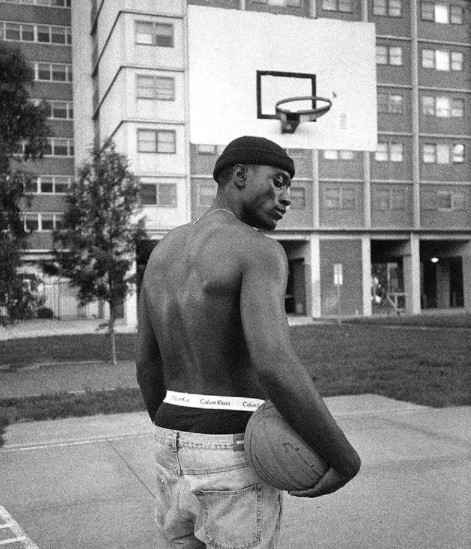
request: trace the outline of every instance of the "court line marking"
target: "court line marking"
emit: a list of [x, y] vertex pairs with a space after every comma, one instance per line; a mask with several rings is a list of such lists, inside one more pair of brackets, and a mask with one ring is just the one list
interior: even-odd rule
[[125, 435], [116, 435], [76, 440], [68, 441], [53, 441], [35, 445], [17, 445], [5, 446], [0, 449], [0, 454], [5, 453], [28, 451], [51, 448], [75, 446], [86, 445], [116, 440], [123, 440], [131, 438], [150, 438], [154, 435], [151, 432], [147, 433], [140, 433]]
[[19, 525], [8, 512], [5, 508], [0, 505], [0, 518], [5, 522], [0, 527], [1, 528], [9, 528], [13, 533], [16, 537], [7, 539], [0, 541], [0, 546], [4, 546], [8, 549], [7, 545], [14, 543], [20, 542], [24, 545], [24, 549], [40, 549], [26, 534]]

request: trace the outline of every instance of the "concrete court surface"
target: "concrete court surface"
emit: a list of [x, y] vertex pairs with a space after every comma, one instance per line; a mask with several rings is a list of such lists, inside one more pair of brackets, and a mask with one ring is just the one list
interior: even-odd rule
[[[471, 503], [471, 407], [433, 409], [373, 395], [326, 398], [327, 404], [362, 457], [363, 465], [360, 474], [338, 493], [311, 500], [286, 496], [282, 532], [282, 548], [354, 549], [469, 549], [471, 545], [470, 515]], [[145, 412], [16, 424], [7, 427], [5, 446], [0, 449], [0, 505], [31, 541], [1, 544], [8, 530], [0, 523], [0, 546], [6, 548], [79, 549], [157, 549], [161, 546], [155, 534], [153, 520], [152, 426]]]

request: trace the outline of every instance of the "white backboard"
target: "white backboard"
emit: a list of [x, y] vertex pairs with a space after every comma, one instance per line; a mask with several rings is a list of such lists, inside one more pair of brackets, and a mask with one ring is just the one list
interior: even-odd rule
[[[188, 5], [189, 44], [189, 75], [190, 139], [192, 143], [225, 145], [234, 138], [244, 135], [264, 136], [287, 148], [363, 150], [375, 150], [377, 139], [375, 29], [372, 23], [306, 18], [284, 15]], [[274, 116], [274, 103], [289, 96], [312, 95], [312, 81], [317, 96], [329, 98], [332, 102], [331, 110], [316, 121], [301, 124], [294, 134], [282, 134], [280, 120], [263, 115]]]

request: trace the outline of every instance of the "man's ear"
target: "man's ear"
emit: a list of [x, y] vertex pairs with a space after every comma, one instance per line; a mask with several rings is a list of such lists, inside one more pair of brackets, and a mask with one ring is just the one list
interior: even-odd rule
[[247, 175], [248, 170], [246, 166], [238, 164], [234, 166], [233, 174], [234, 180], [237, 186], [240, 187], [244, 187], [246, 183]]

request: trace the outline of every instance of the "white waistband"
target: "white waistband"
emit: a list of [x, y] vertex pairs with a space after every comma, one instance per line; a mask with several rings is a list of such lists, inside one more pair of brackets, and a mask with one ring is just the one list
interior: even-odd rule
[[223, 409], [241, 411], [255, 411], [258, 407], [264, 403], [264, 400], [252, 398], [228, 396], [205, 395], [184, 393], [172, 391], [167, 391], [164, 402], [171, 404], [180, 406], [207, 409]]

